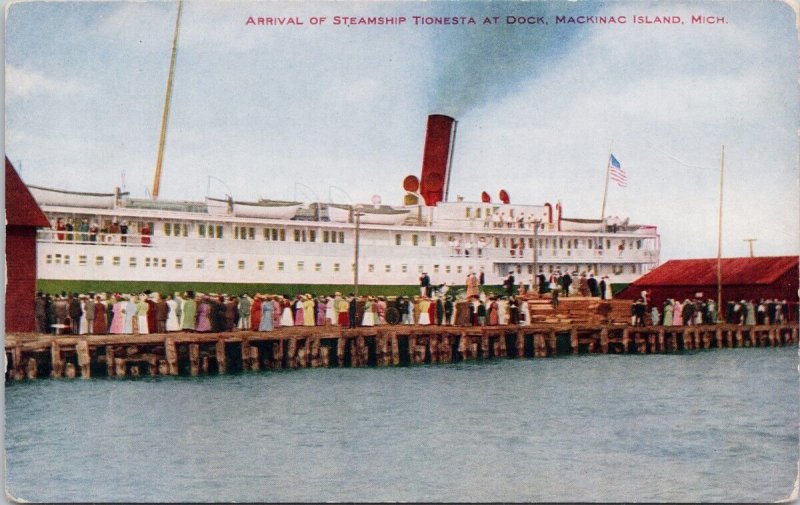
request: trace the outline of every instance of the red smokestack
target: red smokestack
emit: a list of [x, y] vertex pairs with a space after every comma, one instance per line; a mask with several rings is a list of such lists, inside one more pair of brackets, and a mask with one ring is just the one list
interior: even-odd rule
[[446, 200], [449, 184], [450, 167], [456, 120], [448, 116], [435, 114], [428, 117], [426, 136], [420, 185], [420, 194], [424, 199], [427, 206], [434, 206], [437, 202]]

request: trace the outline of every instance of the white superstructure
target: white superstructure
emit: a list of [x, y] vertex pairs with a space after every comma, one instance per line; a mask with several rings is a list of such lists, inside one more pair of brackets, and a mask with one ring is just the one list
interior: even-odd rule
[[[255, 284], [353, 285], [354, 279], [355, 236], [359, 232], [359, 285], [416, 285], [422, 272], [428, 273], [433, 284], [463, 285], [469, 272], [485, 272], [486, 284], [500, 284], [509, 272], [527, 284], [534, 273], [573, 272], [608, 276], [611, 283], [629, 283], [659, 264], [660, 243], [656, 227], [621, 223], [600, 232], [600, 222], [560, 218], [560, 205], [526, 205], [474, 202], [438, 202], [435, 206], [407, 205], [398, 207], [361, 205], [357, 224], [351, 206], [284, 202], [242, 202], [208, 199], [204, 202], [151, 201], [118, 194], [112, 199], [87, 198], [83, 203], [73, 191], [60, 202], [55, 192], [32, 191], [54, 227], [38, 232], [38, 278], [53, 280], [134, 281], [164, 281], [185, 284], [204, 282]], [[119, 228], [127, 224], [126, 236]], [[74, 230], [65, 229], [70, 222]]]

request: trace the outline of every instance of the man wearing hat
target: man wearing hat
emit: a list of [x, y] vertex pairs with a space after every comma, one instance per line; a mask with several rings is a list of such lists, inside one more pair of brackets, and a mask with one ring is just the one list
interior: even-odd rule
[[422, 272], [422, 274], [419, 279], [420, 281], [420, 296], [429, 296], [430, 292], [430, 282], [431, 284], [430, 278], [426, 272]]

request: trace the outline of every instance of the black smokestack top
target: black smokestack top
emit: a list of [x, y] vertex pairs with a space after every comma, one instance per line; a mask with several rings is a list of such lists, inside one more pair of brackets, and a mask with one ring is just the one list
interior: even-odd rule
[[449, 182], [450, 159], [455, 131], [455, 119], [444, 115], [434, 114], [428, 116], [426, 139], [424, 148], [422, 170], [420, 181], [420, 193], [428, 206], [434, 206], [438, 202], [444, 200]]

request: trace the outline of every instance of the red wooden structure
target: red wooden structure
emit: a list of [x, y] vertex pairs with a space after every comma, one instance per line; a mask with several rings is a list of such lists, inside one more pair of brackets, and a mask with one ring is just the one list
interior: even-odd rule
[[36, 287], [36, 231], [38, 227], [50, 227], [50, 223], [40, 208], [8, 159], [5, 158], [6, 255], [5, 257], [7, 278], [5, 304], [5, 332], [33, 332], [35, 328], [35, 317], [34, 310]]

